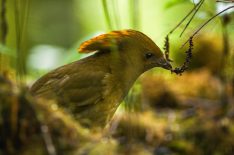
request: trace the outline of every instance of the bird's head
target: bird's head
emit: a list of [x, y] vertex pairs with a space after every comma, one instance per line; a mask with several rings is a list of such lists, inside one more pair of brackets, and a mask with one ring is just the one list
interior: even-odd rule
[[132, 30], [122, 30], [120, 31], [113, 31], [109, 33], [100, 35], [89, 40], [81, 44], [80, 48], [78, 49], [80, 53], [87, 53], [96, 51], [98, 52], [107, 51], [113, 51], [113, 52], [117, 51], [120, 56], [121, 59], [126, 59], [126, 61], [131, 62], [129, 63], [135, 67], [133, 68], [140, 68], [142, 72], [146, 71], [154, 67], [161, 67], [169, 70], [173, 69], [169, 62], [165, 59], [163, 54], [160, 49], [149, 37], [142, 33], [138, 31]]

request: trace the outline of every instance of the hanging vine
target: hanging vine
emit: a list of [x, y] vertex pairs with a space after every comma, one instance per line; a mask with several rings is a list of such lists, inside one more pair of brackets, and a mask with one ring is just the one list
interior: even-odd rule
[[[193, 37], [190, 37], [189, 42], [189, 46], [188, 50], [185, 51], [186, 55], [185, 61], [184, 62], [181, 67], [176, 67], [170, 71], [173, 73], [175, 73], [180, 75], [186, 70], [189, 68], [189, 64], [190, 64], [192, 58], [193, 42]], [[171, 62], [173, 61], [169, 58], [170, 50], [169, 36], [168, 34], [165, 38], [164, 48], [165, 52], [164, 55], [165, 53], [165, 57], [167, 61]]]

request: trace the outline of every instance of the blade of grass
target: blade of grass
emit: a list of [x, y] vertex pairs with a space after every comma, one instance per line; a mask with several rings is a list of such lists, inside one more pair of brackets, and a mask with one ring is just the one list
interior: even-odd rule
[[120, 29], [121, 26], [119, 25], [121, 25], [120, 20], [120, 14], [118, 4], [118, 0], [113, 0], [111, 5], [112, 5], [113, 14], [113, 18], [115, 23], [115, 29]]
[[[8, 27], [6, 17], [6, 0], [2, 0], [1, 7], [1, 18], [0, 16], [1, 20], [1, 24], [0, 22], [1, 30], [1, 38], [0, 38], [3, 45], [5, 45], [6, 41], [7, 31], [8, 33]], [[4, 70], [3, 69], [3, 66], [5, 65], [9, 65], [8, 64], [4, 64], [3, 59], [4, 61], [2, 54], [0, 54], [0, 71]]]
[[16, 68], [17, 78], [17, 82], [20, 82], [22, 79], [22, 75], [23, 73], [21, 65], [21, 56], [22, 56], [21, 52], [20, 48], [21, 50], [20, 44], [21, 40], [21, 36], [20, 29], [21, 31], [20, 25], [20, 21], [19, 16], [20, 18], [19, 6], [19, 2], [20, 1], [16, 0], [14, 2], [14, 11], [15, 23], [16, 39]]
[[7, 28], [6, 13], [6, 0], [2, 0], [1, 9], [1, 40], [2, 44], [5, 44], [6, 40], [7, 32], [8, 26]]
[[26, 74], [26, 63], [25, 58], [26, 60], [26, 55], [25, 50], [23, 50], [24, 32], [25, 32], [27, 19], [29, 7], [29, 2], [28, 0], [24, 1], [16, 0], [14, 2], [14, 12], [15, 22], [16, 40], [16, 68], [17, 78], [17, 82], [20, 83], [24, 82], [24, 78]]
[[131, 22], [131, 24], [134, 29], [139, 29], [139, 23], [140, 25], [139, 16], [139, 0], [129, 0], [129, 11], [131, 14], [131, 18], [130, 16]]
[[108, 30], [112, 30], [113, 28], [111, 21], [110, 16], [108, 9], [108, 7], [107, 0], [102, 0], [102, 4], [105, 17], [106, 22], [108, 27]]
[[21, 34], [21, 40], [20, 44], [22, 45], [25, 32], [26, 32], [27, 21], [29, 13], [29, 7], [30, 3], [29, 5], [29, 0], [25, 0], [25, 4], [24, 2], [25, 7], [23, 8], [24, 12], [23, 11], [21, 20], [21, 24], [20, 28], [21, 26], [21, 32], [20, 30]]

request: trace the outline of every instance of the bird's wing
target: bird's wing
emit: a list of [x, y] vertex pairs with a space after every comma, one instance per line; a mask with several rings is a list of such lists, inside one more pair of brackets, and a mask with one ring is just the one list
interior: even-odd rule
[[71, 65], [66, 65], [56, 70], [51, 72], [44, 76], [40, 79], [32, 86], [31, 91], [35, 96], [43, 97], [48, 98], [58, 97], [59, 101], [61, 101], [65, 103], [69, 102], [76, 103], [76, 106], [81, 106], [85, 105], [94, 104], [103, 99], [103, 94], [105, 87], [105, 78], [108, 73], [99, 69], [94, 66], [91, 68], [86, 68], [81, 69], [83, 66], [75, 66], [78, 64], [69, 64]]

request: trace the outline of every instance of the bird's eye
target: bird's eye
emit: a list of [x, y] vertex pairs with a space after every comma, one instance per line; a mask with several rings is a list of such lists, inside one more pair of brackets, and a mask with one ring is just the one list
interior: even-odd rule
[[148, 59], [152, 57], [153, 57], [154, 54], [152, 53], [146, 53], [145, 56], [146, 59]]

